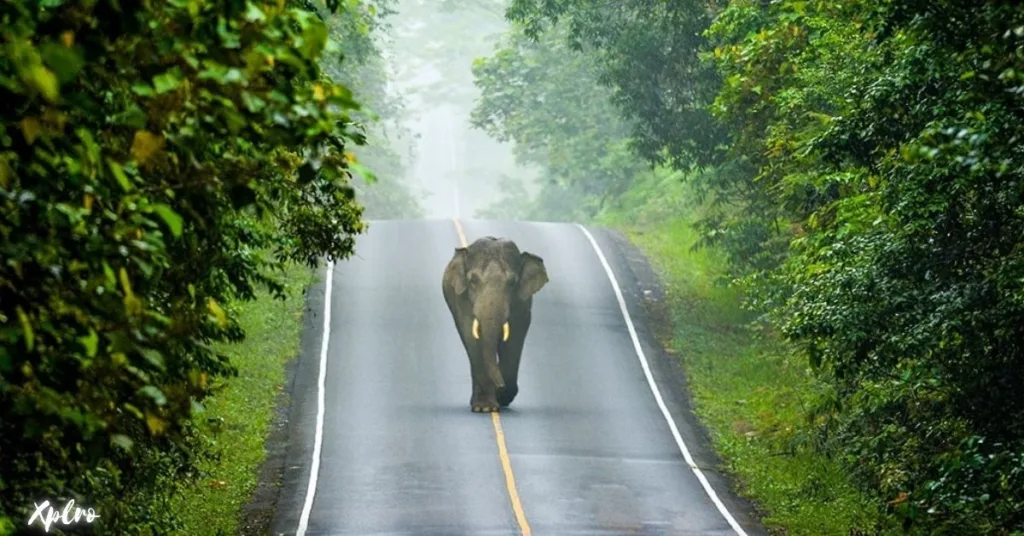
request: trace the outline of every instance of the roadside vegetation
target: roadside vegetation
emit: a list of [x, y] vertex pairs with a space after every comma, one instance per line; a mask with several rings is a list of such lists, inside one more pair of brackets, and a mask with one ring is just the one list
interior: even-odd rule
[[[70, 499], [101, 514], [93, 526], [96, 534], [231, 533], [255, 480], [285, 361], [295, 355], [304, 287], [323, 258], [347, 259], [368, 218], [416, 216], [419, 200], [401, 184], [401, 166], [383, 126], [396, 104], [385, 93], [383, 65], [373, 43], [387, 4], [327, 1], [326, 6], [288, 0], [261, 2], [12, 1], [0, 5], [0, 212], [0, 535], [20, 529], [43, 497], [60, 509]], [[55, 526], [49, 532], [59, 534], [82, 528]]]
[[275, 403], [285, 384], [285, 364], [298, 355], [305, 302], [305, 290], [312, 281], [321, 277], [324, 270], [313, 272], [306, 267], [297, 265], [289, 268], [282, 276], [287, 299], [275, 300], [265, 292], [239, 307], [237, 318], [246, 331], [246, 338], [242, 343], [218, 345], [218, 349], [224, 352], [238, 371], [238, 376], [223, 379], [213, 386], [214, 394], [208, 398], [198, 428], [209, 441], [205, 448], [211, 455], [198, 464], [196, 482], [175, 496], [168, 507], [181, 515], [181, 535], [218, 534], [238, 534], [240, 513], [253, 494], [259, 475], [258, 470], [265, 457], [265, 441], [274, 417]]
[[675, 332], [666, 343], [684, 362], [699, 413], [744, 493], [758, 503], [776, 532], [794, 534], [1024, 534], [1024, 398], [1019, 397], [1024, 361], [1024, 203], [1024, 159], [1019, 150], [1024, 128], [1024, 9], [1016, 3], [751, 1], [605, 2], [511, 0], [506, 14], [515, 24], [492, 54], [475, 62], [474, 75], [483, 95], [473, 113], [474, 126], [515, 145], [518, 159], [542, 168], [536, 196], [514, 179], [502, 185], [507, 198], [480, 212], [480, 216], [587, 221], [620, 227], [645, 249], [669, 286]]

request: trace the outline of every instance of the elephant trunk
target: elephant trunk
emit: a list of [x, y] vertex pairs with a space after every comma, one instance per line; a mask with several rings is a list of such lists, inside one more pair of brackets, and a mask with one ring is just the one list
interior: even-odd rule
[[499, 343], [508, 331], [507, 323], [503, 325], [495, 321], [474, 319], [473, 334], [480, 342], [480, 347], [484, 370], [496, 389], [503, 389], [505, 384], [498, 365], [497, 348]]
[[499, 337], [502, 335], [500, 326], [495, 327], [494, 323], [484, 322], [480, 322], [474, 319], [473, 324], [474, 330], [473, 335], [480, 340], [480, 357], [483, 361], [483, 369], [487, 376], [495, 384], [495, 388], [505, 388], [505, 380], [502, 376], [502, 371], [498, 367], [498, 345]]

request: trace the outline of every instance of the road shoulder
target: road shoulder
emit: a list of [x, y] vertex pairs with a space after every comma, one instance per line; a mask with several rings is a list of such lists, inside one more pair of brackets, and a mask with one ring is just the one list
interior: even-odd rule
[[313, 446], [314, 423], [316, 414], [316, 388], [318, 379], [320, 346], [323, 335], [323, 318], [325, 290], [324, 266], [319, 266], [313, 283], [305, 290], [302, 324], [302, 332], [299, 353], [286, 364], [285, 381], [275, 401], [274, 416], [265, 445], [266, 457], [259, 469], [258, 484], [243, 509], [239, 533], [248, 536], [291, 533], [297, 525], [304, 493], [290, 493], [294, 490], [304, 489], [307, 482]]
[[665, 341], [672, 341], [673, 321], [662, 281], [641, 249], [630, 241], [622, 231], [606, 227], [588, 226], [614, 272], [653, 375], [666, 405], [692, 457], [729, 511], [750, 535], [763, 533], [756, 506], [736, 493], [736, 484], [732, 476], [722, 470], [723, 462], [710, 446], [711, 438], [708, 430], [695, 415], [692, 396], [689, 389], [686, 374], [679, 356], [666, 346]]

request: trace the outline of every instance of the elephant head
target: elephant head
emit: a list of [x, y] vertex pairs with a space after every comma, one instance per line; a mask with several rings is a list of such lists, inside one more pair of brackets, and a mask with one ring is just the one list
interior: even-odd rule
[[521, 252], [512, 241], [486, 237], [465, 248], [456, 248], [452, 264], [451, 284], [455, 293], [466, 298], [471, 306], [471, 318], [464, 319], [471, 322], [471, 336], [477, 343], [479, 364], [498, 390], [504, 388], [504, 381], [497, 363], [497, 350], [500, 341], [508, 341], [517, 328], [526, 326], [517, 326], [517, 316], [528, 315], [533, 296], [549, 281], [542, 258], [528, 252]]

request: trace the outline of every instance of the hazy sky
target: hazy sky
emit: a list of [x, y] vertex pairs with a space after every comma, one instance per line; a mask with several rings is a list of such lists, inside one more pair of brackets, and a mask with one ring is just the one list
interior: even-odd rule
[[414, 151], [406, 164], [408, 185], [427, 194], [422, 204], [428, 218], [473, 217], [475, 211], [486, 206], [498, 198], [498, 184], [502, 176], [530, 178], [529, 172], [515, 165], [510, 144], [500, 144], [479, 130], [471, 129], [469, 117], [478, 92], [473, 83], [471, 68], [474, 57], [491, 55], [500, 34], [508, 27], [496, 2], [489, 0], [462, 0], [457, 11], [446, 10], [443, 6], [457, 3], [434, 0], [399, 0], [397, 8], [399, 13], [391, 17], [392, 30], [384, 48], [394, 74], [393, 89], [406, 99], [406, 113], [401, 122], [414, 135]]

